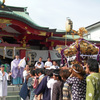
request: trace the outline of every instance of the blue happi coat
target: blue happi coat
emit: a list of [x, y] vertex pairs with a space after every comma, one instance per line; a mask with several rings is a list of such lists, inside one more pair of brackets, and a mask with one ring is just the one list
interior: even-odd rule
[[38, 95], [41, 93], [43, 94], [43, 100], [50, 100], [50, 89], [48, 89], [47, 84], [48, 76], [45, 76], [42, 80], [38, 86], [35, 90], [34, 92], [37, 96]]

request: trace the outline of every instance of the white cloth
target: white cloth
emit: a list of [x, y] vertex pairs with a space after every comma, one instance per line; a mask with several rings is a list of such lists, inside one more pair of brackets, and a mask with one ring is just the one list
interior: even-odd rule
[[40, 68], [44, 68], [44, 63], [43, 62], [39, 62], [42, 64], [40, 66], [37, 64], [38, 62], [36, 62], [35, 67]]
[[16, 65], [12, 60], [11, 63], [11, 73], [14, 65], [15, 67]]
[[7, 73], [5, 71], [5, 73], [4, 77], [1, 71], [0, 72], [0, 97], [8, 96], [7, 95], [7, 81], [9, 78]]
[[51, 100], [52, 100], [53, 87], [54, 83], [58, 82], [56, 81], [58, 80], [55, 80], [52, 78], [51, 77], [49, 81], [48, 79], [47, 86], [47, 87], [51, 89], [51, 95], [50, 93], [51, 97]]
[[28, 74], [26, 70], [24, 70], [23, 73], [24, 83], [26, 79], [26, 77], [29, 73]]
[[50, 66], [48, 67], [52, 66], [52, 62], [48, 61], [46, 63], [45, 61], [45, 66]]
[[[27, 96], [25, 100], [30, 100], [28, 96]], [[21, 100], [24, 100], [22, 97]]]
[[[14, 63], [14, 60], [17, 60], [17, 59], [15, 59], [11, 62], [11, 72], [12, 72], [13, 66], [16, 66], [16, 67], [19, 66], [19, 67], [22, 67], [25, 68], [25, 65], [26, 65], [25, 57], [23, 59], [20, 60], [19, 64], [17, 66], [16, 63]], [[19, 60], [19, 59], [18, 60]]]
[[26, 64], [25, 57], [22, 59], [21, 59], [18, 65], [20, 67], [26, 68], [25, 67]]
[[44, 77], [44, 74], [43, 74], [39, 76], [39, 80], [41, 77]]
[[58, 66], [52, 65], [53, 66], [49, 66], [51, 67], [47, 69], [58, 69], [60, 67]]

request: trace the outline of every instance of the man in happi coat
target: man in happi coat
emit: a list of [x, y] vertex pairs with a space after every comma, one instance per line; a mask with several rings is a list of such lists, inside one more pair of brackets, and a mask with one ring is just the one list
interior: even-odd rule
[[35, 93], [35, 97], [37, 97], [41, 92], [43, 95], [43, 99], [41, 100], [50, 100], [50, 90], [47, 86], [47, 82], [49, 77], [47, 76], [45, 76], [42, 80], [38, 86], [35, 90], [34, 93]]
[[86, 73], [89, 74], [86, 79], [86, 84], [87, 82], [86, 89], [86, 99], [84, 100], [100, 100], [100, 78], [99, 65], [98, 61], [94, 59], [88, 59], [86, 65], [85, 64], [86, 69]]
[[11, 71], [13, 79], [13, 84], [17, 85], [22, 84], [22, 81], [24, 68], [26, 64], [25, 58], [21, 59], [23, 60], [19, 59], [19, 55], [16, 55], [15, 58], [11, 63]]

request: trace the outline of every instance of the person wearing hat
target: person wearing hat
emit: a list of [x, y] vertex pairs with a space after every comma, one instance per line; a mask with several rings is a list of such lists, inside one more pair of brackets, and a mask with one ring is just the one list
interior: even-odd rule
[[6, 100], [7, 92], [7, 80], [8, 80], [10, 75], [12, 74], [10, 73], [11, 74], [7, 74], [5, 71], [4, 73], [5, 66], [3, 65], [1, 65], [0, 78], [0, 100]]

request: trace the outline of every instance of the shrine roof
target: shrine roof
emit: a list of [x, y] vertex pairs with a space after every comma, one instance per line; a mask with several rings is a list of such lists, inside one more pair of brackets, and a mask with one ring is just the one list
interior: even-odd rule
[[29, 13], [27, 11], [27, 7], [21, 7], [7, 6], [5, 4], [3, 9], [0, 4], [0, 17], [10, 18], [13, 19], [18, 20], [25, 23], [31, 27], [36, 29], [39, 30], [45, 31], [48, 32], [54, 32], [54, 34], [63, 34], [66, 32], [64, 31], [59, 30], [61, 31], [59, 31], [55, 29], [51, 29], [48, 27], [44, 27], [39, 25], [34, 22], [36, 21], [33, 21], [29, 15]]
[[99, 26], [100, 28], [100, 21], [97, 22], [86, 27], [87, 30], [98, 27]]
[[[73, 35], [67, 35], [67, 38], [66, 39], [69, 41], [76, 41], [74, 39], [76, 39], [81, 38], [77, 35], [74, 35], [74, 38], [71, 36]], [[65, 41], [65, 38], [66, 37], [56, 37], [52, 36], [54, 37], [49, 37], [50, 40], [58, 40]], [[100, 43], [100, 41], [98, 40], [89, 39], [85, 37], [83, 38], [90, 42], [95, 43]]]
[[29, 13], [27, 11], [27, 7], [22, 7], [8, 6], [4, 4], [2, 5], [4, 6], [3, 8], [1, 4], [0, 7], [0, 17], [8, 18], [17, 20], [22, 22], [35, 29], [47, 32], [53, 32], [53, 34], [58, 35], [56, 34], [60, 35], [64, 35], [66, 31], [64, 30], [51, 29], [48, 27], [41, 26], [35, 23], [35, 21], [33, 21], [29, 15]]
[[[7, 6], [5, 4], [3, 9], [1, 6], [0, 4], [0, 17], [9, 18], [17, 20], [22, 22], [28, 25], [33, 28], [37, 29], [38, 30], [46, 31], [47, 32], [52, 32], [56, 35], [49, 37], [49, 39], [53, 40], [57, 40], [61, 41], [59, 40], [64, 41], [65, 40], [65, 36], [66, 30], [51, 29], [48, 27], [44, 27], [39, 25], [34, 22], [36, 21], [33, 21], [29, 15], [29, 13], [27, 11], [27, 7], [21, 7]], [[67, 37], [68, 41], [74, 41], [72, 35], [68, 33], [67, 32]], [[87, 29], [95, 25], [100, 24], [100, 22], [98, 22], [94, 24], [87, 27], [86, 26]], [[90, 40], [86, 38], [83, 38], [91, 42], [100, 42], [96, 40]], [[78, 35], [74, 35], [75, 40], [76, 39], [80, 37]], [[57, 38], [57, 33], [59, 35]], [[63, 36], [60, 36], [61, 35]]]
[[50, 29], [47, 27], [43, 27], [36, 24], [30, 17], [26, 11], [25, 12], [19, 11], [9, 11], [5, 10], [7, 11], [3, 10], [0, 10], [0, 17], [10, 18], [18, 20], [23, 22], [27, 24], [33, 28], [40, 30], [46, 30]]

